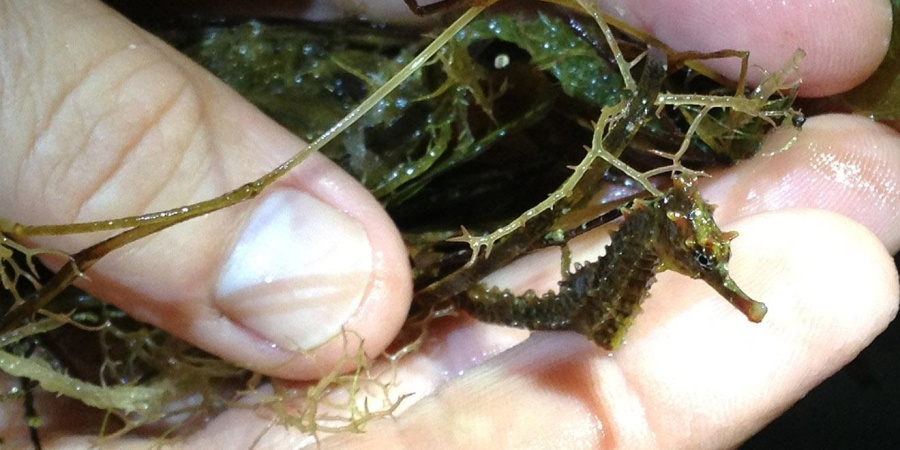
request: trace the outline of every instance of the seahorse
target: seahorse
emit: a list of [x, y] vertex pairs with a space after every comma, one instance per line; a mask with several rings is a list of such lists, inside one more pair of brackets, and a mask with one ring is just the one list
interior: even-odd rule
[[576, 266], [574, 271], [565, 273], [556, 292], [551, 291], [539, 296], [533, 290], [517, 296], [508, 291], [479, 284], [454, 298], [455, 304], [478, 320], [537, 330], [575, 330], [605, 349], [614, 350], [621, 344], [626, 331], [640, 311], [641, 304], [659, 272], [672, 270], [708, 284], [753, 322], [760, 322], [768, 310], [765, 304], [752, 299], [740, 289], [729, 275], [728, 264], [731, 256], [730, 243], [738, 233], [721, 231], [712, 216], [713, 206], [705, 202], [695, 187], [696, 177], [679, 175], [674, 177], [674, 186], [663, 195], [649, 200], [636, 200], [629, 206], [622, 209], [624, 221], [613, 235], [604, 255], [595, 261]]

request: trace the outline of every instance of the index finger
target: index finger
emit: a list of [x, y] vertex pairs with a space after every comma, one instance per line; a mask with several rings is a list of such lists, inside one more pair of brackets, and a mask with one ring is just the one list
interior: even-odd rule
[[[764, 71], [777, 71], [798, 47], [807, 53], [798, 70], [803, 80], [799, 93], [805, 96], [824, 96], [843, 92], [860, 83], [873, 73], [887, 52], [892, 26], [890, 2], [883, 0], [865, 0], [846, 2], [764, 0], [760, 1], [735, 0], [719, 1], [714, 4], [701, 0], [676, 1], [634, 0], [624, 2], [601, 0], [605, 10], [646, 31], [679, 51], [715, 51], [723, 49], [748, 50], [752, 69], [747, 76], [753, 84], [765, 76]], [[726, 76], [737, 78], [740, 66], [733, 61], [714, 61], [709, 65]]]

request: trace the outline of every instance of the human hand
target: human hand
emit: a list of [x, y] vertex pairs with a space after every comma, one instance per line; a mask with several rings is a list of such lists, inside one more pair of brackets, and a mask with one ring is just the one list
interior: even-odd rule
[[[523, 342], [524, 332], [460, 320], [443, 328], [439, 341], [400, 366], [400, 391], [435, 392], [414, 404], [396, 420], [372, 424], [368, 434], [336, 437], [334, 445], [723, 447], [740, 442], [850, 359], [886, 325], [897, 309], [897, 278], [887, 254], [900, 248], [900, 235], [888, 226], [897, 220], [896, 172], [900, 168], [899, 141], [892, 130], [848, 115], [810, 118], [799, 142], [786, 153], [764, 157], [718, 175], [703, 189], [707, 198], [722, 205], [717, 213], [724, 229], [736, 229], [732, 273], [744, 289], [771, 309], [763, 324], [751, 324], [705, 287], [682, 277], [662, 274], [624, 346], [610, 356], [582, 338], [564, 333], [538, 333]], [[5, 191], [18, 194], [0, 199], [0, 215], [30, 224], [125, 216], [214, 196], [269, 169], [302, 146], [208, 76], [93, 4], [50, 3], [40, 17], [26, 15], [32, 35], [70, 44], [67, 54], [45, 54], [41, 64], [4, 64], [3, 135], [16, 164], [6, 164], [34, 177], [4, 175]], [[168, 231], [113, 255], [91, 275], [92, 289], [126, 309], [200, 346], [245, 364], [273, 367], [272, 374], [304, 379], [317, 373], [300, 362], [279, 367], [272, 363], [287, 356], [244, 345], [244, 329], [218, 321], [221, 332], [191, 325], [222, 313], [234, 322], [270, 324], [243, 317], [249, 311], [224, 307], [215, 290], [237, 235], [273, 194]], [[876, 12], [888, 16], [886, 1], [832, 12], [837, 24], [804, 16], [813, 25], [803, 31], [788, 10], [765, 17], [766, 29], [741, 43], [709, 32], [699, 37], [684, 29], [665, 30], [672, 17], [700, 17], [686, 10], [632, 19], [680, 49], [751, 48], [764, 68], [778, 68], [795, 46], [807, 49], [804, 90], [812, 95], [841, 90], [862, 80], [882, 53], [889, 26], [878, 25]], [[385, 279], [384, 290], [363, 296], [364, 303], [329, 325], [338, 328], [352, 316], [349, 326], [364, 336], [371, 352], [391, 341], [410, 297], [405, 257], [390, 223], [360, 191], [323, 160], [308, 161], [277, 186], [281, 190], [306, 192], [355, 216], [372, 244], [386, 246], [363, 254], [384, 255], [391, 263], [344, 279]], [[228, 411], [187, 442], [246, 449], [269, 422], [251, 411]], [[495, 276], [495, 281], [513, 287], [551, 288], [559, 266], [540, 254]], [[58, 161], [40, 161], [34, 154], [111, 164], [119, 163], [103, 159], [109, 153], [125, 161], [112, 171], [111, 181], [87, 179], [94, 171], [63, 177], [66, 196], [37, 190], [59, 171], [79, 166]], [[0, 27], [3, 55], [30, 55], [42, 40], [20, 42], [19, 27]], [[270, 429], [259, 446], [292, 448], [306, 438], [286, 429]], [[24, 88], [15, 81], [45, 78], [43, 96], [16, 95]], [[62, 120], [75, 107], [94, 105], [138, 108], [121, 114], [99, 107], [75, 110], [81, 123]], [[592, 259], [602, 245], [596, 235], [583, 242], [580, 259]], [[164, 170], [161, 150], [179, 149], [172, 164], [191, 174]], [[690, 29], [739, 30], [719, 17]], [[759, 23], [760, 18], [718, 5], [742, 25]], [[164, 92], [134, 94], [147, 80], [174, 79], [173, 85], [149, 83]], [[778, 210], [789, 207], [831, 208], [863, 224], [823, 212]], [[34, 4], [9, 3], [2, 17], [21, 17], [11, 11], [34, 11]], [[113, 52], [140, 37], [141, 55]], [[192, 260], [171, 258], [172, 247], [197, 256]], [[78, 446], [88, 438], [62, 438], [55, 443]], [[212, 174], [198, 189], [197, 166]], [[55, 109], [57, 120], [42, 121], [39, 113]], [[66, 29], [56, 25], [66, 18], [79, 26]], [[45, 211], [28, 208], [32, 203], [59, 208]], [[85, 240], [63, 242], [57, 245], [84, 246]], [[849, 24], [851, 33], [838, 33], [838, 24]], [[141, 171], [136, 190], [130, 171]], [[99, 67], [81, 81], [88, 67]]]

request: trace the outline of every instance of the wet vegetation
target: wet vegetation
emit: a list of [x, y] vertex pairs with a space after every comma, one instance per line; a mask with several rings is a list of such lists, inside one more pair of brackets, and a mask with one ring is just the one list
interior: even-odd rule
[[[353, 347], [346, 354], [358, 369], [346, 374], [335, 373], [302, 388], [267, 379], [199, 351], [71, 287], [71, 282], [107, 253], [163, 229], [253, 197], [309, 155], [302, 152], [260, 179], [205, 202], [137, 217], [83, 224], [37, 225], [2, 222], [2, 282], [7, 292], [0, 341], [0, 369], [44, 390], [80, 400], [107, 413], [100, 435], [117, 435], [148, 424], [171, 424], [166, 434], [175, 434], [243, 399], [241, 407], [266, 407], [275, 412], [273, 421], [311, 432], [360, 431], [366, 422], [391, 413], [405, 394], [391, 391], [394, 363], [419, 346], [428, 324], [468, 303], [466, 291], [487, 292], [477, 281], [520, 256], [550, 245], [564, 249], [568, 239], [618, 217], [617, 208], [636, 198], [654, 205], [673, 184], [673, 173], [697, 175], [706, 169], [754, 156], [763, 136], [775, 126], [800, 126], [803, 117], [791, 108], [798, 81], [794, 72], [801, 53], [756, 88], [720, 79], [702, 66], [706, 58], [731, 58], [747, 67], [745, 53], [678, 54], [648, 36], [609, 21], [585, 1], [544, 3], [523, 11], [481, 12], [482, 6], [447, 14], [461, 17], [450, 26], [432, 30], [402, 29], [376, 24], [194, 18], [151, 24], [155, 32], [235, 88], [251, 102], [347, 170], [373, 193], [403, 229], [414, 268], [416, 294], [408, 325], [391, 354], [374, 361]], [[30, 248], [20, 243], [36, 235], [92, 232], [119, 229], [119, 234], [65, 258], [70, 262], [55, 274], [41, 268], [35, 255], [52, 250]], [[655, 234], [634, 234], [625, 226], [621, 236], [638, 243], [657, 239]], [[18, 388], [7, 394], [7, 401], [22, 401], [27, 390]], [[256, 387], [271, 381], [274, 392], [261, 396]], [[761, 320], [759, 310], [751, 312], [745, 301], [742, 312]], [[581, 266], [580, 270], [601, 270], [600, 263]]]

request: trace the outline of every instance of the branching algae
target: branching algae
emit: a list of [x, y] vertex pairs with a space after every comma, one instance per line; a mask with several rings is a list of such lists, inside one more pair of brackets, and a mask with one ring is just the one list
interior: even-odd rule
[[[421, 346], [428, 323], [461, 309], [482, 320], [536, 329], [566, 329], [580, 332], [609, 350], [619, 345], [657, 271], [670, 269], [706, 281], [752, 321], [762, 320], [766, 306], [747, 297], [728, 276], [729, 242], [735, 234], [720, 231], [692, 183], [704, 168], [753, 156], [764, 133], [785, 120], [798, 126], [803, 117], [792, 109], [799, 55], [754, 89], [728, 84], [704, 68], [699, 60], [738, 57], [747, 73], [746, 53], [728, 51], [707, 54], [674, 52], [651, 37], [609, 20], [588, 0], [555, 0], [530, 11], [481, 14], [492, 2], [447, 1], [425, 6], [406, 0], [413, 12], [428, 13], [474, 4], [430, 43], [417, 32], [359, 25], [354, 28], [275, 22], [183, 24], [156, 27], [161, 36], [224, 79], [278, 121], [312, 142], [309, 147], [261, 178], [205, 202], [139, 216], [88, 223], [39, 226], [0, 222], [3, 287], [11, 294], [0, 332], [0, 369], [13, 376], [33, 379], [45, 390], [72, 397], [107, 412], [109, 419], [99, 434], [114, 436], [169, 417], [204, 417], [229, 407], [265, 408], [274, 412], [273, 425], [289, 425], [311, 433], [362, 430], [367, 421], [392, 414], [404, 395], [391, 392], [395, 363]], [[131, 321], [123, 313], [69, 287], [73, 281], [109, 252], [161, 230], [255, 197], [314, 151], [321, 151], [343, 166], [373, 192], [404, 230], [414, 268], [416, 293], [407, 326], [390, 354], [376, 362], [356, 348], [345, 352], [358, 370], [345, 374], [335, 372], [310, 385], [298, 387], [271, 380], [275, 393], [262, 397], [255, 391], [262, 378], [205, 354], [161, 332]], [[477, 283], [486, 275], [525, 254], [547, 246], [559, 247], [566, 257], [568, 239], [613, 219], [621, 202], [601, 200], [601, 190], [611, 185], [629, 188], [631, 204], [620, 209], [623, 219], [604, 257], [569, 270], [568, 257], [557, 293], [516, 295]], [[120, 230], [117, 235], [69, 256], [61, 271], [50, 275], [37, 266], [35, 255], [45, 251], [20, 244], [33, 236]], [[71, 349], [71, 333], [91, 337], [97, 348]], [[173, 401], [193, 396], [197, 401], [174, 409]], [[170, 433], [190, 430], [190, 421], [181, 420]], [[86, 369], [82, 363], [93, 351], [98, 363]]]
[[573, 330], [585, 335], [603, 348], [614, 350], [621, 343], [625, 331], [640, 310], [640, 304], [654, 280], [655, 274], [663, 270], [673, 270], [688, 276], [704, 280], [751, 320], [759, 323], [767, 311], [765, 305], [749, 298], [729, 276], [727, 264], [730, 257], [730, 242], [737, 234], [720, 231], [712, 218], [712, 210], [693, 187], [693, 178], [676, 177], [674, 187], [667, 193], [648, 201], [636, 200], [622, 211], [625, 218], [602, 258], [584, 265], [576, 264], [575, 272], [565, 274], [557, 293], [549, 292], [538, 297], [532, 290], [518, 297], [507, 290], [477, 286], [457, 300], [457, 304], [478, 319], [536, 330]]

